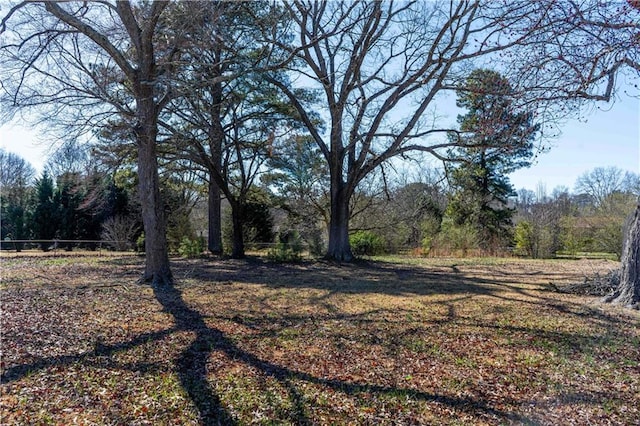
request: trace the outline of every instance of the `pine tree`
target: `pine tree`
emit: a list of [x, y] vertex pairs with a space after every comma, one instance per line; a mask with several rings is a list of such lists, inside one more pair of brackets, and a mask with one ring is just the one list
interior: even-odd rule
[[[56, 213], [56, 205], [54, 201], [54, 182], [47, 172], [45, 171], [40, 179], [36, 181], [35, 194], [35, 206], [32, 219], [32, 227], [35, 239], [44, 240], [50, 240], [54, 238], [58, 229], [58, 216]], [[41, 247], [43, 251], [47, 251], [49, 246], [48, 242], [42, 242]]]
[[468, 110], [467, 114], [457, 116], [461, 132], [451, 134], [449, 138], [461, 138], [461, 146], [449, 154], [457, 161], [449, 165], [448, 172], [451, 185], [454, 191], [448, 207], [447, 214], [457, 226], [470, 226], [477, 231], [479, 248], [486, 250], [502, 247], [511, 241], [511, 221], [514, 210], [508, 207], [508, 198], [515, 193], [506, 174], [529, 164], [533, 153], [533, 144], [539, 125], [533, 123], [531, 113], [524, 111], [516, 111], [513, 106], [513, 91], [507, 79], [492, 70], [478, 69], [471, 73], [457, 93], [457, 106]]

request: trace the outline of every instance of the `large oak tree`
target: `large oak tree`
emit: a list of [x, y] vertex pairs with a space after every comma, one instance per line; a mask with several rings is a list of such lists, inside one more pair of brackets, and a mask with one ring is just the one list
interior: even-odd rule
[[616, 75], [624, 69], [640, 70], [637, 45], [638, 15], [634, 9], [622, 4], [600, 5], [595, 2], [507, 1], [367, 2], [292, 0], [284, 3], [290, 15], [290, 27], [295, 36], [293, 43], [279, 45], [299, 60], [290, 66], [291, 80], [315, 88], [322, 94], [322, 102], [328, 128], [326, 132], [308, 117], [307, 111], [317, 110], [317, 106], [309, 105], [275, 77], [268, 80], [279, 86], [298, 110], [327, 163], [330, 175], [331, 219], [327, 258], [348, 262], [353, 257], [349, 245], [349, 201], [361, 181], [385, 162], [418, 151], [427, 152], [438, 158], [445, 159], [447, 149], [458, 145], [459, 141], [446, 139], [447, 125], [435, 115], [443, 94], [456, 89], [472, 68], [490, 63], [512, 81], [519, 107], [538, 110], [545, 120], [565, 116], [584, 99], [609, 100], [614, 91]]

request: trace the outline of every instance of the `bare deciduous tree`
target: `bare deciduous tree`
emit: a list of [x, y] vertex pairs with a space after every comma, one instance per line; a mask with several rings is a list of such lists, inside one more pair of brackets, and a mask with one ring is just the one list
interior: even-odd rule
[[47, 162], [46, 167], [52, 177], [56, 178], [66, 173], [86, 173], [90, 167], [91, 161], [87, 151], [86, 146], [79, 144], [76, 140], [72, 139], [67, 141], [57, 148], [50, 156]]
[[159, 188], [157, 157], [158, 118], [172, 95], [170, 77], [176, 66], [184, 39], [184, 28], [170, 27], [177, 22], [163, 19], [170, 2], [160, 1], [137, 3], [127, 1], [67, 3], [36, 1], [18, 3], [3, 17], [0, 30], [3, 37], [0, 49], [3, 79], [1, 95], [3, 110], [8, 113], [25, 110], [39, 115], [42, 121], [56, 121], [68, 129], [75, 128], [85, 132], [103, 124], [106, 119], [117, 115], [129, 123], [137, 148], [137, 161], [146, 250], [146, 265], [143, 280], [159, 284], [172, 282], [166, 243], [166, 220]]
[[2, 191], [3, 198], [9, 196], [19, 196], [23, 191], [31, 182], [35, 176], [35, 170], [31, 164], [18, 155], [4, 150], [0, 148], [0, 187]]
[[106, 220], [102, 225], [101, 239], [107, 241], [116, 251], [125, 251], [130, 249], [133, 243], [133, 239], [139, 230], [138, 225], [133, 217], [129, 216], [117, 215]]
[[586, 194], [589, 196], [596, 207], [601, 206], [605, 199], [610, 195], [623, 189], [623, 180], [624, 176], [623, 172], [619, 167], [598, 167], [579, 176], [575, 185], [575, 192], [579, 194]]
[[624, 68], [640, 69], [636, 48], [632, 53], [638, 27], [634, 10], [627, 7], [622, 11], [589, 3], [541, 1], [403, 2], [333, 2], [293, 0], [285, 3], [296, 38], [292, 46], [280, 45], [299, 59], [290, 68], [294, 81], [309, 82], [321, 93], [329, 129], [325, 132], [309, 118], [307, 112], [313, 109], [275, 77], [268, 80], [273, 84], [279, 85], [299, 112], [329, 166], [331, 185], [331, 222], [327, 257], [341, 261], [352, 260], [348, 239], [349, 200], [364, 177], [390, 159], [421, 151], [446, 160], [447, 149], [460, 144], [460, 140], [447, 140], [441, 136], [451, 131], [443, 121], [427, 119], [426, 112], [435, 110], [442, 94], [461, 88], [460, 84], [472, 68], [490, 63], [510, 79], [518, 98], [518, 106], [537, 110], [539, 121], [568, 114], [567, 109], [585, 99], [608, 100], [613, 92], [616, 73]]

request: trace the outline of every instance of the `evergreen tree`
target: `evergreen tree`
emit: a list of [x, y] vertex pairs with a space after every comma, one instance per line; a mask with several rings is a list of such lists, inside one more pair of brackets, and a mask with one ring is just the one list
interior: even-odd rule
[[[76, 240], [79, 236], [80, 224], [80, 213], [79, 209], [82, 199], [80, 187], [81, 183], [79, 173], [64, 173], [57, 178], [57, 185], [54, 196], [54, 201], [59, 227], [58, 237], [63, 240]], [[72, 247], [72, 243], [65, 243], [64, 246], [66, 251], [71, 251]]]
[[[56, 212], [56, 205], [54, 199], [54, 182], [46, 170], [40, 179], [37, 180], [35, 190], [35, 205], [32, 220], [33, 234], [36, 239], [45, 240], [50, 240], [54, 238], [58, 229], [58, 216]], [[49, 243], [44, 242], [40, 244], [43, 251], [48, 251]]]
[[502, 247], [511, 240], [511, 221], [514, 210], [508, 207], [508, 198], [515, 194], [507, 175], [517, 169], [529, 165], [533, 152], [533, 141], [540, 126], [532, 122], [532, 114], [525, 111], [515, 111], [513, 107], [513, 91], [507, 79], [492, 70], [478, 69], [471, 73], [457, 93], [457, 106], [468, 110], [467, 114], [457, 116], [461, 132], [448, 136], [452, 139], [461, 139], [460, 147], [451, 152], [452, 158], [458, 161], [448, 167], [449, 179], [454, 191], [448, 207], [447, 214], [457, 226], [470, 226], [477, 230], [479, 248], [486, 250]]
[[274, 145], [267, 165], [271, 171], [263, 176], [263, 182], [267, 184], [274, 193], [274, 202], [288, 215], [281, 231], [290, 230], [295, 231], [309, 246], [312, 252], [319, 255], [324, 251], [322, 237], [329, 223], [329, 208], [327, 191], [328, 183], [328, 172], [321, 153], [311, 138], [305, 135], [295, 134], [288, 138], [283, 138]]
[[[36, 171], [29, 163], [18, 155], [0, 149], [0, 239], [23, 240], [29, 238], [29, 212], [32, 188], [31, 183]], [[19, 252], [22, 248], [22, 243], [17, 243], [14, 247]]]

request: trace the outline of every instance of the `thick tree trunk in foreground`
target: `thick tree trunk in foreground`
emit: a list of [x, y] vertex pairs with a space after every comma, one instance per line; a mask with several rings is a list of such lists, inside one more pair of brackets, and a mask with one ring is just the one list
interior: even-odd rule
[[[138, 152], [138, 164], [139, 192], [145, 237], [146, 266], [142, 280], [157, 285], [171, 284], [173, 280], [170, 269], [166, 236], [166, 220], [163, 201], [160, 195], [157, 156], [156, 149], [158, 129], [158, 115], [170, 97], [166, 90], [156, 91], [156, 82], [159, 76], [174, 66], [174, 54], [180, 50], [165, 45], [163, 50], [170, 53], [158, 61], [161, 56], [155, 51], [154, 38], [161, 15], [170, 2], [133, 3], [120, 1], [108, 6], [110, 12], [115, 12], [121, 21], [113, 24], [120, 25], [126, 30], [127, 38], [117, 29], [118, 38], [107, 32], [108, 25], [95, 26], [90, 13], [86, 14], [84, 9], [97, 4], [96, 10], [104, 5], [90, 2], [77, 11], [69, 12], [61, 2], [44, 2], [46, 10], [77, 32], [82, 34], [94, 43], [108, 56], [113, 60], [113, 66], [124, 74], [125, 80], [121, 83], [129, 87], [136, 101], [134, 129]], [[111, 43], [111, 38], [119, 40], [115, 45]], [[86, 71], [96, 82], [93, 72]], [[106, 102], [116, 102], [110, 96]], [[84, 92], [84, 87], [75, 90]], [[95, 101], [93, 93], [89, 98]], [[74, 50], [73, 54], [80, 54]], [[102, 91], [109, 91], [101, 87]]]
[[640, 199], [639, 201], [628, 232], [627, 239], [623, 252], [621, 262], [620, 283], [617, 289], [610, 295], [605, 298], [605, 302], [609, 302], [626, 306], [638, 309], [640, 308]]
[[146, 261], [143, 281], [159, 285], [171, 284], [173, 280], [169, 262], [166, 235], [166, 220], [163, 202], [160, 195], [155, 139], [155, 127], [151, 129], [147, 126], [140, 126], [147, 129], [141, 129], [138, 135], [138, 158], [139, 190], [145, 239], [145, 251]]
[[221, 255], [223, 251], [221, 231], [221, 192], [219, 187], [215, 182], [213, 178], [210, 178], [208, 190], [208, 248], [209, 252], [215, 255]]
[[349, 235], [349, 196], [343, 185], [332, 182], [331, 193], [331, 213], [329, 229], [329, 238], [328, 249], [325, 257], [330, 260], [341, 262], [348, 262], [352, 261], [354, 257], [350, 248]]

